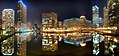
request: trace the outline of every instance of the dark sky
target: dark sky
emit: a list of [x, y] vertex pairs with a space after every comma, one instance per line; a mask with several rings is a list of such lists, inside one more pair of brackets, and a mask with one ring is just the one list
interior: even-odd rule
[[[100, 14], [101, 18], [103, 16], [102, 13], [102, 9], [105, 4], [106, 6], [106, 0], [23, 0], [27, 7], [28, 12], [28, 16], [26, 17], [28, 17], [28, 21], [33, 23], [34, 22], [36, 21], [40, 23], [41, 21], [41, 14], [44, 12], [56, 12], [58, 15], [58, 20], [62, 20], [73, 17], [80, 17], [81, 15], [85, 15], [89, 20], [92, 19], [92, 5], [97, 4], [100, 8]], [[17, 8], [17, 1], [15, 0], [0, 0], [0, 19], [1, 17], [1, 13], [3, 9], [8, 8], [13, 8], [16, 12]], [[15, 19], [17, 19], [16, 17]]]

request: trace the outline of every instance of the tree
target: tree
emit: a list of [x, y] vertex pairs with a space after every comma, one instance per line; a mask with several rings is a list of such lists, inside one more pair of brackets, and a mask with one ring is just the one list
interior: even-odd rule
[[118, 14], [119, 10], [119, 1], [117, 0], [108, 0], [109, 5], [108, 3], [109, 13], [109, 18], [110, 22], [109, 20], [110, 26], [118, 26], [119, 22], [118, 23], [119, 19], [119, 12]]
[[109, 13], [108, 11], [109, 15], [109, 26], [116, 26], [117, 28], [116, 32], [114, 33], [118, 33], [119, 31], [119, 0], [108, 0], [108, 5]]

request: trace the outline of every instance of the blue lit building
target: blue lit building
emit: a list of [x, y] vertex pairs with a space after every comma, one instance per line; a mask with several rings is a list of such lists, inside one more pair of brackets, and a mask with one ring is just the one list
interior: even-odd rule
[[27, 39], [27, 38], [29, 34], [30, 33], [25, 32], [29, 30], [29, 27], [28, 29], [26, 25], [27, 23], [27, 7], [23, 2], [22, 0], [19, 0], [18, 3], [17, 17], [18, 19], [17, 25], [18, 31], [21, 31], [22, 33], [18, 35], [17, 36], [17, 55], [20, 56], [27, 56], [27, 50], [26, 52], [27, 46], [27, 41], [26, 43]]
[[18, 24], [19, 28], [22, 24], [26, 24], [27, 22], [27, 8], [25, 4], [24, 4], [22, 0], [18, 1], [18, 9], [17, 13], [18, 17]]
[[82, 27], [91, 28], [92, 26], [92, 22], [89, 20], [81, 18], [82, 16], [79, 18], [72, 18], [64, 20], [64, 22], [63, 26], [67, 28], [76, 27]]
[[90, 33], [82, 33], [85, 32], [85, 31], [82, 32], [82, 29], [86, 28], [84, 29], [92, 28], [92, 23], [89, 19], [88, 21], [85, 16], [81, 16], [80, 18], [72, 18], [64, 20], [63, 24], [63, 28], [64, 27], [71, 32], [66, 33], [66, 36], [64, 36], [64, 40], [65, 38], [64, 42], [67, 43], [71, 44], [78, 45], [82, 42], [90, 41], [90, 39], [89, 39], [85, 39], [89, 37], [90, 38], [89, 34], [90, 36]]

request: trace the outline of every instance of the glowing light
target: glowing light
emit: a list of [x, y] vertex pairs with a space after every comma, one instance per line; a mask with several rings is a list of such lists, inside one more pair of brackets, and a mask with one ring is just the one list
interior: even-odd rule
[[86, 42], [81, 42], [80, 44], [82, 47], [86, 46]]
[[114, 40], [115, 42], [119, 42], [118, 41], [115, 37]]
[[26, 27], [23, 27], [18, 30], [23, 33], [20, 33], [20, 36], [25, 37], [29, 36], [30, 32], [30, 29]]
[[5, 9], [2, 11], [10, 10], [15, 11], [12, 9]]
[[18, 1], [19, 4], [19, 2], [22, 3], [23, 6], [26, 7], [27, 7], [23, 2], [22, 0]]

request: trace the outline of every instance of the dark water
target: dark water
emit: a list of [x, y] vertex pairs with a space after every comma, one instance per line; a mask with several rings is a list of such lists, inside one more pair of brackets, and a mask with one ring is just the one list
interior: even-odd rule
[[[119, 37], [109, 36], [104, 36], [104, 40], [101, 42], [99, 42], [99, 47], [93, 47], [95, 46], [95, 45], [93, 41], [93, 39], [90, 41], [86, 42], [86, 46], [83, 47], [79, 45], [79, 46], [74, 45], [65, 43], [64, 42], [63, 40], [58, 43], [58, 50], [54, 51], [55, 52], [47, 51], [42, 51], [42, 44], [41, 39], [42, 41], [42, 36], [40, 35], [36, 36], [38, 37], [34, 37], [32, 36], [34, 35], [30, 36], [31, 37], [30, 40], [27, 41], [27, 56], [42, 56], [47, 55], [45, 56], [54, 55], [52, 56], [56, 55], [57, 56], [57, 55], [62, 56], [115, 56], [119, 55]], [[15, 51], [13, 55], [13, 56], [17, 56], [17, 52], [16, 54], [17, 49], [16, 46], [17, 48], [16, 41], [17, 36], [15, 36], [15, 46], [14, 44], [15, 48]], [[99, 53], [97, 55], [92, 53], [95, 53], [93, 52], [94, 48], [98, 48], [96, 50], [99, 48]], [[113, 48], [113, 51], [112, 49], [111, 45], [112, 47], [113, 45], [117, 46]], [[114, 41], [114, 38], [116, 38], [117, 42]], [[104, 50], [109, 50], [107, 52]], [[107, 39], [109, 40], [107, 40], [106, 42], [106, 38]], [[108, 38], [111, 38], [109, 39]]]

